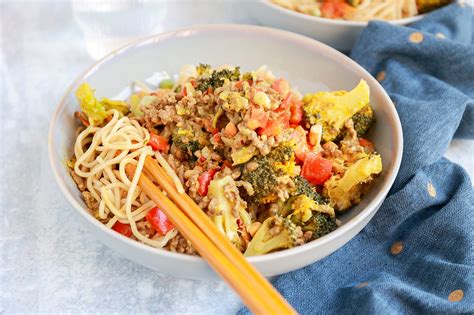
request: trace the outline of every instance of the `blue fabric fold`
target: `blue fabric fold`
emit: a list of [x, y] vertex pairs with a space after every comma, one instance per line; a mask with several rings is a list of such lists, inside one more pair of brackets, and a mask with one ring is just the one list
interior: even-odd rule
[[[364, 230], [342, 248], [330, 256], [307, 267], [278, 277], [273, 284], [301, 314], [412, 314], [425, 313], [442, 314], [453, 313], [474, 314], [474, 191], [468, 175], [463, 168], [442, 157], [453, 137], [474, 138], [474, 57], [472, 8], [461, 3], [454, 3], [430, 14], [408, 27], [396, 26], [383, 22], [371, 22], [363, 32], [350, 56], [379, 79], [396, 105], [404, 133], [404, 154], [399, 174], [388, 196], [377, 213]], [[248, 312], [243, 308], [239, 313]]]

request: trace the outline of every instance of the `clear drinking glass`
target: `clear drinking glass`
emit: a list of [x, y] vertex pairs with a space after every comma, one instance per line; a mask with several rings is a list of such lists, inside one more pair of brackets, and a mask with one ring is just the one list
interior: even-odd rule
[[75, 19], [83, 32], [87, 50], [91, 57], [95, 59], [99, 59], [111, 51], [125, 44], [144, 36], [163, 31], [163, 20], [167, 11], [166, 1], [148, 0], [72, 0], [72, 7]]

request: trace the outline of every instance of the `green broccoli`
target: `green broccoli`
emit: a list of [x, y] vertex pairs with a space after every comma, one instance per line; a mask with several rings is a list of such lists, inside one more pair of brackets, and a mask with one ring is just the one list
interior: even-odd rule
[[298, 227], [289, 220], [278, 216], [273, 216], [266, 219], [260, 227], [248, 245], [244, 255], [247, 256], [252, 256], [261, 255], [280, 249], [290, 248], [304, 243], [303, 234], [300, 227]]
[[313, 186], [304, 178], [302, 176], [298, 176], [293, 179], [293, 180], [295, 184], [296, 188], [293, 194], [293, 196], [304, 195], [315, 201], [316, 203], [321, 204], [326, 204], [327, 200], [317, 192]]
[[301, 226], [303, 232], [311, 231], [312, 233], [311, 240], [319, 238], [333, 231], [337, 228], [336, 221], [335, 217], [332, 217], [324, 213], [317, 212], [313, 212], [313, 214], [311, 218], [303, 224], [299, 226]]
[[198, 79], [197, 89], [203, 92], [208, 90], [210, 88], [215, 89], [222, 86], [227, 78], [230, 81], [234, 81], [239, 80], [240, 76], [240, 67], [236, 67], [232, 70], [224, 69], [217, 71], [213, 71], [209, 77], [202, 77]]
[[203, 145], [199, 142], [195, 140], [190, 140], [188, 137], [174, 133], [172, 136], [172, 143], [174, 146], [182, 151], [190, 157], [194, 157], [194, 152], [199, 150], [203, 148]]
[[266, 156], [273, 162], [279, 162], [281, 163], [289, 161], [293, 156], [294, 152], [294, 148], [290, 145], [286, 144], [283, 144], [271, 150], [269, 154]]
[[196, 68], [198, 76], [207, 75], [209, 75], [210, 74], [212, 70], [210, 65], [206, 64], [204, 64], [200, 63]]
[[375, 121], [374, 113], [372, 107], [368, 104], [352, 116], [352, 119], [354, 124], [354, 128], [357, 133], [358, 136], [361, 136], [367, 133], [368, 131], [374, 123]]
[[[254, 194], [248, 198], [248, 201], [255, 204], [268, 203], [276, 200], [276, 195], [278, 186], [276, 173], [268, 158], [264, 156], [258, 156], [251, 159], [243, 168], [243, 172], [241, 178], [241, 180], [248, 182], [251, 184], [254, 190]], [[255, 168], [250, 171], [247, 167], [248, 163], [256, 163]]]
[[321, 92], [306, 95], [303, 99], [303, 109], [306, 125], [309, 129], [313, 125], [317, 124], [321, 125], [323, 130], [322, 137], [323, 141], [333, 141], [338, 136], [346, 121], [369, 103], [370, 95], [369, 87], [366, 81], [362, 80], [352, 91]]

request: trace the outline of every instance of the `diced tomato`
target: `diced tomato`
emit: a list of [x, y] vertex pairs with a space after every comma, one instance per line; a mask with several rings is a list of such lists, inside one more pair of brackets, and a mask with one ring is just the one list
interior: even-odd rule
[[290, 91], [282, 101], [280, 104], [279, 108], [277, 109], [287, 109], [289, 106], [292, 98], [292, 94]]
[[253, 106], [251, 109], [251, 112], [249, 120], [247, 122], [247, 127], [250, 129], [255, 130], [258, 128], [264, 128], [267, 124], [269, 116], [269, 113], [264, 111], [264, 109], [260, 107]]
[[154, 151], [156, 151], [165, 152], [168, 148], [168, 142], [166, 138], [161, 136], [154, 133], [150, 133], [150, 139], [148, 143], [147, 144], [151, 146]]
[[342, 0], [325, 0], [321, 6], [321, 15], [326, 18], [341, 18], [350, 15], [355, 9], [344, 1]]
[[221, 141], [221, 137], [219, 133], [215, 133], [213, 136], [213, 140], [217, 143], [219, 143]]
[[161, 235], [165, 235], [171, 230], [175, 227], [174, 226], [173, 224], [167, 217], [158, 207], [154, 207], [147, 213], [146, 218], [148, 222], [157, 233]]
[[243, 84], [241, 80], [240, 80], [235, 83], [235, 87], [240, 90], [242, 89], [243, 85]]
[[208, 191], [208, 187], [215, 175], [218, 170], [216, 167], [215, 169], [211, 169], [204, 172], [198, 177], [199, 186], [197, 191], [199, 195], [203, 197], [207, 195]]
[[195, 88], [197, 87], [197, 81], [195, 80], [190, 80], [191, 85]]
[[132, 236], [132, 232], [131, 227], [129, 224], [124, 224], [118, 221], [112, 226], [112, 228], [113, 230], [127, 237], [131, 237]]
[[363, 147], [371, 147], [373, 146], [372, 142], [368, 140], [363, 138], [359, 138], [359, 144]]
[[185, 84], [182, 89], [182, 93], [180, 93], [184, 96], [187, 96], [187, 90]]
[[228, 161], [229, 160], [225, 160], [222, 162], [223, 166], [222, 165], [223, 169], [225, 167], [232, 169], [232, 162]]
[[282, 78], [278, 79], [279, 80], [274, 81], [271, 87], [281, 95], [281, 96], [285, 97], [289, 93], [290, 89], [288, 82]]
[[293, 96], [290, 106], [290, 111], [291, 115], [289, 120], [290, 124], [296, 125], [301, 123], [303, 117], [303, 113], [302, 104], [300, 100], [296, 100]]
[[332, 162], [326, 159], [319, 156], [315, 153], [311, 152], [306, 154], [301, 173], [301, 177], [302, 176], [311, 183], [315, 185], [320, 185], [324, 184], [326, 180], [330, 178], [332, 174]]
[[207, 159], [203, 156], [202, 156], [200, 157], [199, 157], [198, 161], [200, 164], [204, 163]]

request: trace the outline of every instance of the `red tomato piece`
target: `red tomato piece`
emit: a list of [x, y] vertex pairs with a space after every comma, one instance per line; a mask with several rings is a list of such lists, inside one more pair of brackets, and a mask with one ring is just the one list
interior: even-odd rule
[[363, 138], [359, 138], [359, 144], [363, 147], [371, 147], [373, 146], [372, 142], [368, 140]]
[[112, 226], [112, 228], [113, 230], [127, 237], [131, 237], [132, 236], [132, 232], [131, 227], [129, 224], [124, 224], [118, 221]]
[[255, 130], [258, 128], [264, 128], [267, 124], [269, 116], [269, 113], [265, 112], [262, 108], [254, 106], [251, 108], [251, 112], [249, 120], [247, 122], [247, 127], [250, 129]]
[[166, 138], [156, 134], [152, 133], [150, 133], [150, 139], [148, 143], [148, 145], [150, 145], [154, 151], [159, 151], [163, 152], [167, 150], [168, 148], [168, 142]]
[[271, 87], [276, 91], [282, 96], [284, 97], [289, 93], [290, 89], [288, 82], [282, 78], [278, 79], [279, 80], [274, 81]]
[[154, 207], [147, 213], [146, 218], [146, 219], [155, 231], [162, 236], [167, 234], [168, 232], [174, 228], [173, 224], [167, 217], [158, 207]]
[[330, 178], [332, 174], [332, 163], [331, 161], [321, 157], [315, 153], [311, 152], [306, 154], [301, 173], [301, 177], [302, 176], [311, 183], [315, 185], [320, 185], [324, 184], [326, 180]]
[[300, 124], [303, 118], [303, 113], [302, 104], [300, 100], [295, 100], [293, 97], [290, 106], [290, 111], [291, 115], [289, 120], [290, 124], [296, 125]]
[[199, 186], [197, 191], [199, 195], [203, 197], [207, 195], [209, 185], [218, 170], [216, 167], [215, 169], [211, 169], [204, 172], [198, 177]]

